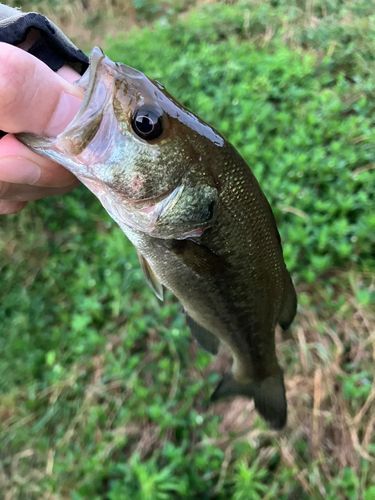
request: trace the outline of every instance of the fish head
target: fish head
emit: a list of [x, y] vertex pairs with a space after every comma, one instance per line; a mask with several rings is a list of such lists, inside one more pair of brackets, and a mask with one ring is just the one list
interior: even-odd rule
[[162, 85], [149, 79], [141, 72], [123, 64], [112, 62], [97, 46], [91, 53], [89, 69], [75, 84], [84, 91], [84, 99], [76, 116], [64, 131], [55, 138], [38, 138], [30, 134], [19, 134], [19, 139], [35, 151], [60, 163], [77, 176], [99, 199], [116, 222], [161, 238], [183, 238], [199, 235], [214, 222], [217, 213], [218, 195], [217, 183], [209, 174], [192, 176], [190, 172], [204, 172], [206, 167], [204, 157], [208, 150], [220, 148], [224, 140], [214, 130], [184, 108], [168, 94]]

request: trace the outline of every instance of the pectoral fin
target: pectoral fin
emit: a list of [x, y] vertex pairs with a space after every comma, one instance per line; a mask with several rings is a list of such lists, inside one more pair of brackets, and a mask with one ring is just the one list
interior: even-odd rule
[[202, 348], [209, 353], [213, 355], [217, 355], [220, 345], [220, 341], [210, 332], [203, 327], [196, 323], [190, 316], [186, 314], [186, 322], [190, 329], [192, 335], [201, 348]]
[[253, 381], [245, 384], [240, 383], [235, 380], [232, 373], [225, 374], [211, 397], [211, 401], [215, 402], [229, 397], [242, 396], [253, 399], [257, 410], [273, 429], [280, 430], [285, 426], [287, 418], [287, 404], [282, 372], [281, 371], [275, 376], [266, 378], [262, 380]]
[[157, 297], [163, 302], [163, 288], [162, 284], [160, 284], [155, 275], [149, 264], [142, 254], [138, 252], [138, 255], [141, 267], [144, 274], [147, 282]]
[[228, 266], [222, 257], [212, 252], [210, 249], [191, 240], [167, 240], [163, 243], [167, 248], [181, 259], [185, 265], [198, 274], [203, 275], [208, 275], [213, 276], [224, 273], [228, 268]]

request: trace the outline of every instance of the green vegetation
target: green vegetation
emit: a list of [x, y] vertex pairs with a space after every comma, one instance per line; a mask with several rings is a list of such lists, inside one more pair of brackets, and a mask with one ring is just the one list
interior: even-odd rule
[[[288, 428], [280, 434], [270, 432], [253, 410], [253, 404], [240, 400], [208, 408], [208, 398], [229, 361], [224, 354], [214, 359], [198, 349], [189, 336], [179, 303], [170, 295], [160, 304], [144, 281], [134, 249], [89, 192], [82, 187], [69, 195], [30, 204], [21, 214], [0, 218], [1, 313], [0, 317], [0, 499], [147, 500], [190, 499], [279, 500], [371, 500], [375, 499], [374, 390], [375, 314], [375, 230], [374, 195], [375, 19], [371, 0], [346, 3], [338, 0], [246, 2], [213, 2], [191, 9], [192, 3], [164, 2], [132, 1], [138, 25], [129, 33], [109, 37], [103, 47], [111, 59], [122, 61], [161, 81], [176, 98], [222, 132], [240, 151], [256, 175], [273, 208], [282, 237], [285, 256], [299, 291], [299, 312], [292, 332], [295, 340], [278, 338], [278, 354], [285, 373], [289, 410]], [[33, 6], [33, 10], [49, 9], [48, 1]], [[122, 11], [113, 0], [112, 12]]]

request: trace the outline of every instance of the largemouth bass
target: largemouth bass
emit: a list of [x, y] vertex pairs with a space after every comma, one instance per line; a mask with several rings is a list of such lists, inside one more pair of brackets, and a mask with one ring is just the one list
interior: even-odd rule
[[38, 153], [59, 163], [76, 175], [99, 199], [109, 214], [120, 226], [137, 249], [146, 279], [158, 297], [163, 299], [163, 287], [170, 289], [184, 306], [192, 334], [201, 346], [212, 354], [217, 354], [220, 343], [228, 347], [233, 355], [233, 369], [224, 376], [211, 397], [212, 401], [235, 396], [243, 396], [253, 399], [257, 410], [274, 429], [282, 429], [286, 422], [287, 408], [282, 371], [278, 363], [275, 350], [275, 328], [278, 323], [286, 330], [296, 314], [296, 294], [289, 274], [284, 263], [280, 238], [272, 211], [253, 174], [238, 152], [216, 131], [182, 106], [157, 82], [150, 80], [142, 73], [123, 64], [114, 63], [96, 47], [91, 54], [89, 69], [77, 83], [85, 92], [83, 103], [77, 115], [65, 131], [55, 138], [45, 138], [26, 133], [18, 135], [19, 140]]

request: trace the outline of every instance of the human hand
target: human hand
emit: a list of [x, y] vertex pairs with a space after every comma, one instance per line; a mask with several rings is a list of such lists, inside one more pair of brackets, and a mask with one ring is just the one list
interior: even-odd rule
[[78, 185], [78, 181], [68, 170], [57, 164], [36, 154], [18, 141], [13, 134], [21, 132], [30, 132], [41, 135], [53, 137], [62, 132], [71, 121], [79, 109], [83, 95], [82, 91], [70, 84], [81, 76], [66, 65], [55, 73], [42, 62], [20, 48], [4, 43], [0, 43], [0, 129], [9, 133], [0, 140], [0, 214], [18, 213], [30, 201], [53, 195], [65, 194]]

